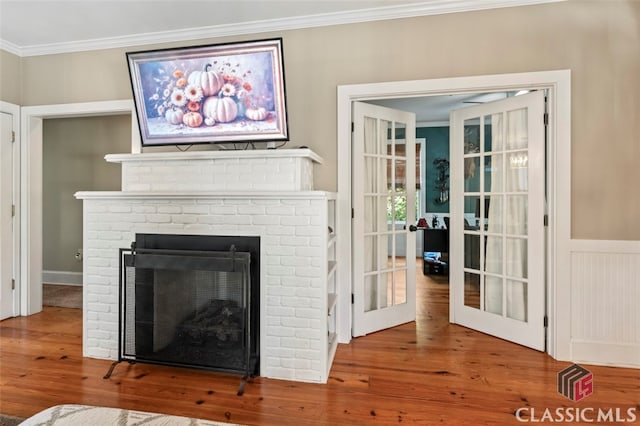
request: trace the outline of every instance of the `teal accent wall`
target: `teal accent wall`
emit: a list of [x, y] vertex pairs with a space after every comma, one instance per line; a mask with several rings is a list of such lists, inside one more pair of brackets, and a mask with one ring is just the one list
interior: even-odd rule
[[449, 160], [449, 126], [443, 126], [441, 127], [420, 127], [416, 128], [416, 138], [424, 138], [426, 141], [426, 160], [424, 169], [425, 177], [425, 185], [426, 211], [430, 213], [449, 213], [449, 201], [440, 204], [436, 201], [440, 196], [440, 192], [436, 187], [436, 181], [438, 177], [438, 171], [433, 163], [435, 159], [443, 158]]

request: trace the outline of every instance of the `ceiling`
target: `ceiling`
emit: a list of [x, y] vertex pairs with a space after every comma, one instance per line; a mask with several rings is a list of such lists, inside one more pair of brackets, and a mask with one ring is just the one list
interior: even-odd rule
[[2, 39], [21, 47], [128, 36], [135, 34], [154, 33], [268, 20], [376, 8], [393, 5], [418, 3], [418, 0], [361, 0], [331, 1], [251, 0], [77, 0], [0, 0], [0, 34]]
[[409, 98], [374, 100], [366, 102], [391, 108], [416, 113], [416, 123], [421, 124], [434, 125], [449, 121], [449, 115], [450, 111], [505, 98], [509, 96], [514, 96], [514, 93], [495, 92], [497, 93], [482, 93], [446, 95], [436, 96], [429, 96]]

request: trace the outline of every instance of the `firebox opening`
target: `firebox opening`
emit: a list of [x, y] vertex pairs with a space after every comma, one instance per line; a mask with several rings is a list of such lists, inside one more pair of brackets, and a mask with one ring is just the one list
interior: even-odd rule
[[259, 317], [260, 237], [145, 234], [138, 234], [131, 250], [123, 250], [121, 260], [121, 301], [120, 352], [122, 360], [201, 368], [242, 374], [246, 376], [259, 374]]

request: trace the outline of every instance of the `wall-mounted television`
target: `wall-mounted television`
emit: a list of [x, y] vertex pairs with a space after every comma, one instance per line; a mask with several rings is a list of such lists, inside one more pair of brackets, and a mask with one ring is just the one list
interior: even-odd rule
[[286, 103], [282, 39], [273, 39], [126, 53], [140, 132], [143, 146], [156, 146], [211, 143], [289, 141]]

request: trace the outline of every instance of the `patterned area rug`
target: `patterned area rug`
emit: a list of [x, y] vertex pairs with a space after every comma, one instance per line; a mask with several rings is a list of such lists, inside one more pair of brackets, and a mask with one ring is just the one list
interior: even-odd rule
[[156, 426], [214, 426], [231, 425], [227, 423], [155, 413], [136, 411], [114, 408], [79, 405], [58, 405], [40, 412], [24, 421], [20, 426], [89, 426], [131, 426], [135, 425]]
[[83, 286], [63, 285], [43, 284], [43, 306], [49, 306], [82, 309], [82, 302]]
[[0, 426], [16, 426], [20, 424], [24, 421], [24, 419], [19, 417], [4, 415], [0, 414]]

